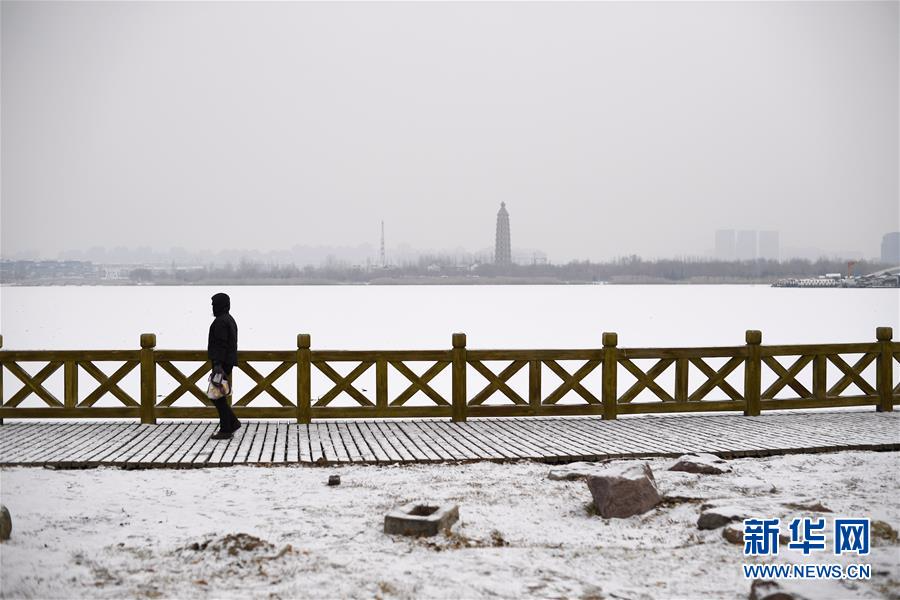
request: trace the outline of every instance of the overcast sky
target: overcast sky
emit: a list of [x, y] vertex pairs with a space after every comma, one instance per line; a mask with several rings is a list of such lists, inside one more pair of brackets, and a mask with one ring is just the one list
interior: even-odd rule
[[555, 261], [637, 254], [649, 257], [707, 253], [716, 228], [780, 229], [782, 246], [815, 246], [829, 252], [855, 250], [877, 257], [883, 233], [900, 229], [898, 88], [900, 4], [896, 2], [510, 3], [96, 3], [2, 2], [2, 255], [31, 251], [53, 258], [61, 251], [95, 246], [283, 249], [296, 245], [378, 243], [379, 221], [385, 220], [389, 247], [404, 242], [420, 248], [491, 248], [499, 202], [508, 203], [514, 247], [541, 248]]

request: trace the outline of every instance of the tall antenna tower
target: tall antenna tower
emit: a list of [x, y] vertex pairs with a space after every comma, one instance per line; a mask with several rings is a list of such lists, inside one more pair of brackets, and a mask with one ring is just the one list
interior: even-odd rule
[[384, 223], [382, 219], [381, 224], [381, 234], [380, 251], [380, 255], [381, 267], [386, 268], [385, 246], [384, 227]]

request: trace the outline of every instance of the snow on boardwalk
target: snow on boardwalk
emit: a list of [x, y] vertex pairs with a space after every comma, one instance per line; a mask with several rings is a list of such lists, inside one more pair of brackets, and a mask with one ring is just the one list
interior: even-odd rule
[[43, 465], [69, 467], [113, 466], [132, 467], [199, 467], [253, 464], [423, 463], [484, 460], [500, 461], [526, 459], [547, 462], [678, 455], [690, 452], [710, 452], [724, 457], [761, 456], [799, 452], [843, 450], [900, 450], [900, 413], [883, 413], [860, 411], [774, 413], [752, 418], [738, 415], [672, 415], [624, 418], [605, 422], [598, 418], [514, 418], [472, 419], [462, 424], [430, 419], [392, 420], [318, 421], [308, 425], [276, 421], [248, 421], [230, 442], [209, 440], [216, 427], [212, 422], [169, 422], [147, 426], [132, 422], [15, 422], [0, 426], [0, 465]]

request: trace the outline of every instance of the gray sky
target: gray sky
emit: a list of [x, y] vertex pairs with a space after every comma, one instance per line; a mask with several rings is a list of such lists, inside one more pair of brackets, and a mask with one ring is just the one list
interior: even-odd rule
[[782, 246], [815, 246], [829, 252], [856, 250], [875, 257], [884, 232], [900, 229], [898, 82], [900, 47], [898, 2], [705, 3], [32, 3], [2, 2], [2, 255], [32, 250], [50, 258], [60, 251], [97, 246], [284, 249], [296, 245], [378, 243], [379, 220], [386, 221], [390, 245], [477, 250], [492, 246], [496, 213], [502, 200], [509, 206], [514, 247], [541, 248], [555, 261], [623, 255], [671, 256], [709, 252], [715, 228], [780, 229]]

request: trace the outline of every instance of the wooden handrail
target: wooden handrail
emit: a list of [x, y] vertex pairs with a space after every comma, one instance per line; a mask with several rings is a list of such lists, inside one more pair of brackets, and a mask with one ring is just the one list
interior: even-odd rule
[[[611, 420], [622, 414], [706, 411], [740, 411], [751, 417], [773, 409], [871, 405], [879, 411], [891, 411], [900, 400], [900, 385], [894, 380], [895, 363], [900, 363], [900, 348], [890, 327], [878, 327], [875, 342], [828, 344], [763, 345], [761, 331], [747, 331], [744, 346], [673, 348], [619, 348], [617, 333], [604, 332], [600, 349], [468, 349], [464, 333], [453, 333], [450, 350], [313, 350], [309, 334], [298, 334], [296, 351], [240, 350], [238, 367], [254, 384], [234, 404], [236, 413], [245, 417], [294, 419], [301, 424], [316, 418], [395, 417], [448, 417], [461, 423], [471, 416], [507, 416], [596, 414]], [[140, 335], [140, 350], [4, 350], [0, 334], [0, 425], [3, 418], [90, 417], [139, 417], [142, 423], [156, 423], [158, 418], [212, 417], [215, 413], [202, 386], [210, 369], [205, 350], [156, 349], [156, 335]], [[157, 373], [162, 369], [175, 380], [176, 386], [164, 399], [157, 396]], [[119, 383], [136, 368], [140, 374], [140, 393], [132, 397]], [[277, 380], [293, 370], [296, 376], [296, 391], [287, 395], [273, 386]], [[5, 371], [21, 382], [23, 387], [9, 397], [2, 395]], [[63, 395], [58, 398], [44, 384], [61, 369], [63, 373]], [[323, 376], [332, 387], [314, 400], [312, 393], [312, 375]], [[447, 369], [451, 382], [449, 396], [432, 387], [436, 377]], [[355, 383], [368, 369], [375, 369], [374, 394]], [[527, 393], [519, 392], [509, 383], [520, 372], [528, 376]], [[468, 390], [467, 379], [476, 372], [488, 382], [484, 387]], [[272, 397], [280, 406], [264, 407], [250, 405], [263, 394]], [[201, 407], [181, 407], [173, 404], [185, 395], [200, 401]], [[331, 401], [344, 394], [355, 400], [356, 406], [332, 406]], [[347, 375], [341, 375], [330, 363], [358, 363]], [[174, 362], [202, 363], [191, 373], [181, 373]], [[123, 406], [94, 406], [99, 399], [110, 395]], [[388, 390], [390, 371], [404, 383], [400, 390]], [[410, 406], [405, 403], [420, 394], [434, 405]], [[95, 362], [122, 363], [108, 376]], [[94, 389], [78, 385], [81, 371], [93, 378]], [[625, 390], [619, 389], [620, 372], [636, 380]], [[32, 395], [45, 404], [38, 408], [20, 405]], [[727, 380], [743, 369], [743, 384], [733, 385]], [[267, 374], [250, 364], [277, 363]], [[406, 363], [432, 363], [423, 371], [414, 371]], [[19, 363], [44, 363], [37, 371], [27, 371]], [[659, 380], [664, 373], [674, 374], [674, 385]], [[811, 371], [811, 385], [798, 379], [802, 373]], [[726, 359], [716, 368], [708, 359]], [[577, 398], [578, 404], [560, 403], [566, 398]], [[580, 367], [568, 366], [565, 361], [581, 361]], [[727, 397], [706, 399], [714, 391]], [[544, 391], [547, 383], [556, 383], [555, 389]], [[641, 401], [649, 393], [656, 401]], [[487, 403], [499, 398], [508, 404]], [[796, 395], [790, 398], [778, 397], [788, 392]], [[656, 362], [642, 367], [641, 360]], [[507, 363], [496, 371], [496, 362]], [[847, 392], [854, 386], [860, 393]]]

